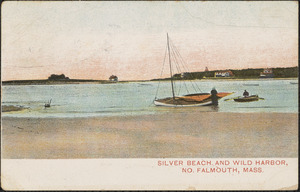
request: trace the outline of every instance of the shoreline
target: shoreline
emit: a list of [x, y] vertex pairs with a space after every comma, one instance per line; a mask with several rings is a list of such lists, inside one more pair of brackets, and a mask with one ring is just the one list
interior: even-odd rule
[[[4, 118], [9, 120], [10, 119], [91, 119], [95, 118], [97, 119], [106, 118], [104, 119], [111, 118], [124, 118], [129, 117], [127, 118], [133, 117], [137, 118], [138, 117], [161, 115], [163, 115], [167, 114], [167, 112], [163, 112], [159, 113], [160, 112], [156, 113], [144, 114], [116, 115], [108, 115], [100, 116], [102, 115], [96, 116], [44, 116], [46, 117], [40, 116], [1, 116], [2, 120]], [[219, 113], [238, 114], [285, 114], [298, 114], [298, 112], [220, 112], [216, 111], [213, 109], [212, 108], [209, 112], [208, 110], [203, 111], [199, 111], [199, 113]], [[10, 113], [22, 111], [27, 109], [29, 108], [22, 107], [22, 106], [16, 110], [6, 111], [1, 111], [4, 113]], [[173, 113], [185, 113], [183, 112], [170, 112]]]
[[254, 79], [248, 78], [250, 79], [246, 78], [230, 78], [226, 79], [218, 78], [210, 78], [200, 79], [203, 80], [222, 80], [226, 81], [227, 80], [231, 81], [232, 79], [232, 81], [236, 80], [241, 81], [258, 80], [298, 80], [298, 77], [294, 77], [292, 78], [252, 78]]
[[[56, 81], [36, 80], [11, 80], [14, 81], [14, 82], [10, 82], [2, 81], [2, 86], [6, 86], [23, 85], [58, 85], [77, 84], [113, 84], [128, 83], [151, 82], [164, 81], [168, 81], [170, 80], [161, 79], [159, 80], [134, 80], [124, 81], [112, 82], [105, 80], [91, 80], [71, 81]], [[291, 78], [245, 78], [247, 79], [241, 78], [207, 78], [201, 79], [185, 80], [188, 81], [211, 81], [209, 80], [218, 81], [244, 81], [261, 80], [265, 80], [263, 81], [270, 80], [298, 80], [298, 77], [295, 77]], [[46, 81], [44, 82], [31, 82], [33, 81]], [[27, 82], [15, 82], [16, 81], [29, 81]], [[181, 80], [173, 80], [176, 81], [183, 81]]]
[[191, 113], [177, 113], [155, 114], [136, 116], [90, 117], [62, 118], [34, 118], [2, 117], [2, 158], [9, 159], [37, 159], [111, 158], [198, 158], [226, 158], [285, 157], [298, 157], [298, 113], [235, 113], [213, 112], [193, 112]]

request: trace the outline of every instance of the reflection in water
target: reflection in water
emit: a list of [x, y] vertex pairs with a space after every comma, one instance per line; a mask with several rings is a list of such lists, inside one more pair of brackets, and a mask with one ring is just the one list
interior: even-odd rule
[[213, 111], [218, 112], [219, 110], [219, 106], [212, 105], [211, 107]]
[[218, 112], [220, 108], [219, 106], [209, 105], [210, 106], [193, 107], [169, 107], [157, 106], [153, 106], [152, 105], [151, 110], [158, 112], [162, 112], [179, 113], [197, 112]]

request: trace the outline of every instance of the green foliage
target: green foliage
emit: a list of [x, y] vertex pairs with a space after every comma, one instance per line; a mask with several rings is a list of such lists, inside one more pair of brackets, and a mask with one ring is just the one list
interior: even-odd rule
[[261, 69], [251, 69], [235, 70], [231, 70], [236, 78], [248, 78], [250, 77], [257, 78], [261, 75], [259, 74], [263, 71], [262, 67]]
[[52, 81], [61, 80], [69, 80], [69, 77], [67, 77], [63, 74], [59, 75], [53, 74], [52, 73], [50, 77], [48, 77], [48, 80], [54, 80]]
[[[175, 80], [184, 79], [189, 80], [198, 79], [209, 78], [213, 78], [216, 71], [206, 71], [204, 72], [194, 72], [181, 74], [177, 74], [173, 75], [173, 79]], [[234, 70], [228, 69], [232, 72], [234, 76], [229, 78], [238, 78], [242, 79], [253, 78], [258, 78], [260, 77], [260, 73], [263, 72], [264, 68], [252, 69], [248, 69]], [[294, 78], [298, 77], [298, 65], [297, 67], [279, 68], [273, 68], [274, 79], [275, 78]]]
[[299, 74], [298, 67], [294, 67], [292, 68], [275, 68], [273, 69], [274, 77], [282, 78], [289, 77], [298, 77], [298, 72]]

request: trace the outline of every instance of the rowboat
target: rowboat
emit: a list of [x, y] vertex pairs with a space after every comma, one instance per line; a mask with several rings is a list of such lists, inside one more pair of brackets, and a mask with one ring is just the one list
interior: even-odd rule
[[239, 102], [248, 102], [257, 101], [261, 98], [258, 97], [258, 95], [250, 95], [252, 96], [242, 97], [234, 98], [234, 101]]
[[243, 86], [259, 86], [259, 84], [243, 84]]

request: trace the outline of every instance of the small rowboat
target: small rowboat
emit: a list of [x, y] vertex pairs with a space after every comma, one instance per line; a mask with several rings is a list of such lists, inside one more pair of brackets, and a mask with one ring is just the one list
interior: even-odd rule
[[259, 84], [243, 84], [243, 86], [259, 86]]
[[258, 101], [260, 98], [259, 99], [258, 95], [253, 95], [246, 97], [242, 97], [234, 98], [234, 101], [239, 102], [247, 102]]

